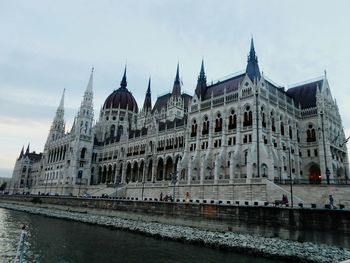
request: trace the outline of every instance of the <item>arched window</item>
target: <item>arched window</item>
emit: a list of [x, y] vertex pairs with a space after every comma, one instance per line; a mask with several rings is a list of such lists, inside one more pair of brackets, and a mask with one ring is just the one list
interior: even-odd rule
[[285, 133], [284, 130], [284, 125], [282, 121], [281, 120], [280, 128], [280, 132], [283, 137]]
[[207, 116], [205, 116], [203, 124], [202, 134], [205, 135], [209, 133], [209, 121]]
[[219, 132], [222, 131], [222, 118], [220, 113], [218, 113], [215, 121], [215, 132]]
[[274, 133], [276, 131], [275, 122], [275, 120], [273, 112], [272, 111], [270, 115], [272, 116], [270, 116], [271, 122], [271, 129]]
[[246, 106], [244, 114], [243, 126], [245, 127], [250, 126], [252, 126], [252, 112], [250, 108], [250, 106]]
[[266, 116], [264, 110], [263, 106], [262, 108], [261, 106], [261, 113], [262, 123], [262, 127], [266, 128]]
[[80, 158], [83, 159], [85, 158], [86, 150], [85, 146], [83, 149], [82, 147], [81, 154]]
[[231, 113], [229, 117], [229, 124], [228, 128], [231, 129], [236, 129], [237, 127], [237, 115], [236, 115], [234, 110], [231, 110]]
[[307, 142], [316, 142], [316, 131], [312, 124], [309, 124], [307, 131]]
[[196, 120], [193, 120], [192, 124], [191, 133], [191, 137], [195, 137], [197, 134], [197, 125]]

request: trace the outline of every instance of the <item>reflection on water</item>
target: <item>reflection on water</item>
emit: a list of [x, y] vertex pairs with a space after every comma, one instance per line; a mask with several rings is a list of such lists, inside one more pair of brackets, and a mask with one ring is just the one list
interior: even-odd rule
[[0, 208], [0, 262], [12, 262], [16, 249], [21, 230], [20, 229], [23, 224], [27, 225], [28, 231], [28, 236], [25, 243], [25, 262], [48, 262], [73, 263], [86, 262], [90, 263], [111, 262], [143, 262], [147, 263], [170, 262], [184, 262], [188, 263], [193, 262], [218, 262], [223, 263], [228, 262], [249, 263], [258, 262], [265, 263], [282, 261], [264, 259], [227, 252], [169, 241], [160, 240], [140, 235], [77, 222], [56, 219], [9, 210]]
[[[233, 231], [237, 232], [248, 233], [257, 233], [263, 236], [270, 237], [277, 237], [283, 239], [293, 240], [301, 242], [308, 242], [319, 243], [333, 246], [337, 246], [346, 248], [350, 248], [350, 234], [338, 231], [334, 231], [324, 230], [326, 231], [318, 230], [311, 230], [305, 229], [301, 231], [299, 230], [293, 230], [278, 226], [268, 226], [254, 225], [240, 224], [231, 227]], [[325, 224], [328, 222], [324, 222]]]

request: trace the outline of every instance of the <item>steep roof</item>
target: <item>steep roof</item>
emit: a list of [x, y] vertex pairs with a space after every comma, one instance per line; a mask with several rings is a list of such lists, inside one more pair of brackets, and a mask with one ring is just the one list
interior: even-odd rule
[[152, 112], [156, 111], [156, 110], [160, 111], [161, 109], [162, 108], [166, 106], [167, 102], [169, 99], [171, 95], [171, 93], [170, 93], [163, 95], [157, 98], [157, 99], [153, 108]]
[[30, 154], [29, 152], [28, 157], [31, 161], [36, 162], [40, 161], [42, 158], [42, 153], [36, 154], [38, 153], [33, 152], [31, 153]]
[[213, 93], [213, 96], [216, 97], [224, 94], [224, 91], [226, 87], [226, 92], [232, 92], [239, 89], [238, 88], [238, 87], [243, 80], [245, 76], [245, 73], [242, 74], [238, 75], [230, 78], [223, 81], [221, 81], [207, 87], [206, 91], [203, 98], [202, 99], [203, 101], [211, 98], [211, 94]]
[[[157, 110], [159, 111], [164, 107], [166, 106], [168, 101], [172, 95], [173, 94], [169, 93], [158, 97], [152, 110], [152, 113]], [[192, 96], [188, 94], [184, 93], [180, 95], [184, 100], [184, 105], [186, 110], [188, 107], [189, 101], [191, 100]]]
[[313, 81], [311, 82], [296, 86], [287, 90], [287, 95], [294, 99], [294, 101], [296, 105], [300, 105], [302, 109], [314, 107], [316, 106], [316, 96], [317, 88], [322, 89], [324, 79], [320, 79], [320, 80]]

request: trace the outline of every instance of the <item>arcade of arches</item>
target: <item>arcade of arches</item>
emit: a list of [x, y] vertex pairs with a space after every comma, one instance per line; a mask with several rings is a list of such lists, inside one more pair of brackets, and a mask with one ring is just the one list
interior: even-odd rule
[[146, 160], [142, 159], [137, 161], [129, 161], [124, 164], [122, 162], [104, 165], [99, 166], [98, 169], [97, 184], [107, 184], [122, 183], [145, 182], [153, 182], [158, 181], [171, 180], [173, 174], [177, 171], [178, 163], [182, 156], [178, 155], [174, 157], [168, 156], [164, 158], [160, 157], [157, 159], [152, 159]]

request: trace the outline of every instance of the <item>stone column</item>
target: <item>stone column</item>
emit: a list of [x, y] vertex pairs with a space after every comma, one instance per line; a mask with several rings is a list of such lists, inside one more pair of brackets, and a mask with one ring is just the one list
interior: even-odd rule
[[188, 167], [188, 173], [187, 184], [189, 185], [191, 184], [192, 176], [192, 160], [190, 156]]
[[156, 180], [156, 173], [155, 175], [156, 171], [156, 162], [154, 159], [152, 162], [152, 170], [151, 175], [152, 173], [151, 180], [153, 182], [157, 181]]
[[235, 169], [234, 164], [234, 151], [231, 151], [230, 154], [230, 160], [229, 175], [229, 183], [232, 184], [234, 179], [234, 167]]
[[126, 182], [126, 171], [127, 165], [128, 164], [124, 163], [122, 169], [122, 177], [121, 181], [124, 185]]

